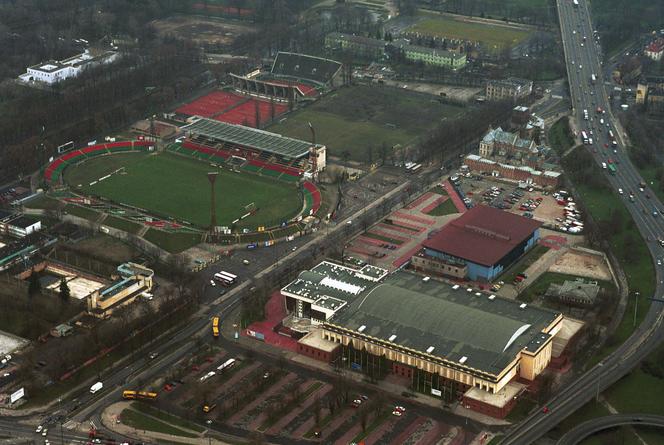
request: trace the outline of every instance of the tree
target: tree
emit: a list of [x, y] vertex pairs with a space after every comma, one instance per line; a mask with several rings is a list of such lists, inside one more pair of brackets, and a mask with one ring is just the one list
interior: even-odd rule
[[65, 278], [63, 277], [60, 282], [59, 289], [60, 297], [63, 301], [67, 302], [69, 299], [71, 295], [70, 289], [67, 282]]
[[41, 293], [41, 283], [39, 277], [33, 266], [30, 275], [28, 279], [28, 296], [33, 296]]

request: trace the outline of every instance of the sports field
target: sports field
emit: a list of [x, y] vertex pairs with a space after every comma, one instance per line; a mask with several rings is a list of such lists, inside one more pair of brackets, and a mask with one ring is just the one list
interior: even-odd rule
[[[113, 201], [145, 209], [158, 215], [171, 217], [189, 222], [200, 228], [210, 226], [210, 187], [205, 173], [217, 170], [206, 163], [168, 153], [154, 154], [137, 154], [133, 153], [98, 157], [67, 169], [65, 175], [66, 182], [83, 193], [101, 196]], [[236, 173], [220, 169], [216, 184], [216, 209], [218, 225], [230, 226], [232, 221], [246, 213], [245, 206], [254, 203], [257, 209], [256, 213], [241, 221], [237, 227], [255, 228], [260, 225], [270, 226], [295, 216], [302, 209], [303, 199], [298, 189], [293, 185], [245, 173]], [[90, 187], [90, 183], [122, 167], [125, 172], [113, 174], [108, 178]]]
[[460, 114], [464, 108], [439, 103], [434, 96], [402, 90], [393, 87], [360, 85], [340, 89], [305, 108], [289, 115], [287, 119], [270, 127], [269, 131], [304, 140], [310, 140], [311, 136], [308, 121], [315, 127], [317, 142], [327, 145], [329, 155], [340, 156], [346, 149], [354, 160], [367, 161], [369, 148], [374, 149], [373, 160], [377, 159], [378, 148], [384, 143], [388, 148], [398, 144], [404, 145], [414, 140], [446, 118], [452, 118]]
[[498, 50], [506, 46], [514, 46], [528, 38], [531, 33], [528, 29], [519, 28], [515, 25], [482, 22], [480, 18], [460, 17], [440, 14], [420, 12], [420, 20], [407, 30], [427, 35], [452, 39], [461, 39], [481, 42], [490, 49]]

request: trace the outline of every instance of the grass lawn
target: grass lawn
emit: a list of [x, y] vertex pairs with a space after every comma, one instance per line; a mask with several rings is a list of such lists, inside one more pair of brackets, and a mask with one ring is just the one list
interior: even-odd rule
[[[163, 216], [188, 221], [197, 226], [202, 227], [209, 225], [210, 188], [206, 173], [214, 169], [207, 163], [167, 153], [156, 155], [146, 155], [134, 154], [107, 156], [91, 159], [77, 167], [71, 167], [66, 170], [65, 176], [68, 183], [80, 189], [83, 193], [102, 196], [114, 201], [149, 210]], [[299, 190], [293, 185], [253, 175], [236, 173], [220, 169], [216, 185], [216, 212], [219, 225], [230, 226], [233, 221], [246, 213], [245, 206], [253, 202], [259, 211], [240, 222], [239, 227], [255, 227], [259, 225], [275, 225], [296, 215], [302, 209], [302, 200]], [[93, 181], [120, 168], [125, 167], [125, 173], [118, 173], [92, 186], [88, 185]]]
[[381, 241], [383, 241], [397, 245], [399, 245], [403, 243], [402, 241], [394, 239], [378, 234], [373, 233], [369, 231], [364, 233], [363, 232], [362, 236], [369, 238], [375, 239]]
[[450, 214], [459, 213], [456, 207], [454, 204], [452, 199], [448, 199], [431, 210], [426, 214], [433, 216], [442, 216]]
[[132, 409], [124, 409], [120, 416], [122, 423], [126, 425], [137, 429], [153, 431], [161, 433], [185, 437], [198, 437], [197, 435], [187, 432], [139, 412]]
[[561, 437], [565, 433], [583, 422], [599, 417], [605, 416], [610, 414], [607, 408], [600, 403], [598, 403], [593, 399], [572, 415], [566, 418], [553, 429], [550, 431], [549, 435], [557, 439]]
[[617, 409], [621, 412], [641, 412], [660, 415], [664, 415], [664, 405], [661, 400], [664, 400], [664, 380], [655, 378], [638, 367], [629, 374], [604, 392], [606, 399]]
[[311, 122], [316, 132], [317, 141], [326, 145], [330, 155], [339, 156], [346, 150], [350, 153], [352, 159], [365, 162], [369, 159], [368, 149], [372, 150], [374, 162], [379, 158], [380, 147], [384, 145], [389, 148], [397, 144], [406, 145], [434, 127], [445, 118], [453, 118], [462, 112], [463, 108], [440, 103], [433, 96], [382, 86], [362, 85], [342, 88], [313, 104], [292, 114], [285, 121], [270, 126], [269, 131], [304, 140], [308, 140], [312, 137], [307, 123]]
[[525, 40], [530, 34], [530, 30], [520, 29], [494, 24], [463, 21], [461, 17], [456, 17], [440, 14], [420, 12], [421, 20], [407, 30], [431, 36], [443, 37], [451, 39], [461, 39], [473, 41], [478, 41], [486, 45], [491, 49], [498, 50], [506, 46], [513, 46]]
[[46, 196], [42, 195], [31, 200], [25, 204], [25, 207], [29, 208], [51, 210], [57, 210], [60, 205], [60, 201]]
[[104, 220], [102, 224], [108, 226], [130, 233], [136, 233], [140, 230], [141, 226], [140, 224], [121, 218], [112, 215], [108, 215]]
[[534, 408], [538, 404], [534, 401], [526, 397], [520, 397], [515, 406], [509, 414], [507, 415], [506, 420], [511, 422], [516, 423], [526, 418], [528, 415]]
[[158, 409], [146, 403], [140, 402], [132, 402], [131, 407], [136, 410], [157, 418], [170, 424], [201, 433], [206, 429], [191, 422]]
[[[580, 277], [577, 276], [550, 272], [545, 272], [519, 295], [518, 299], [525, 302], [530, 302], [539, 295], [543, 294], [548, 288], [550, 284], [561, 284], [565, 281], [573, 281]], [[601, 287], [612, 286], [612, 284], [608, 282], [598, 281]]]
[[170, 253], [177, 253], [199, 244], [201, 241], [201, 235], [199, 234], [183, 232], [172, 233], [154, 229], [149, 229], [144, 236], [145, 239], [157, 245]]
[[99, 218], [99, 212], [88, 208], [75, 205], [67, 205], [65, 208], [65, 212], [69, 214], [83, 218], [88, 220], [95, 221]]
[[448, 194], [445, 188], [441, 185], [437, 185], [428, 191], [444, 196], [448, 196]]

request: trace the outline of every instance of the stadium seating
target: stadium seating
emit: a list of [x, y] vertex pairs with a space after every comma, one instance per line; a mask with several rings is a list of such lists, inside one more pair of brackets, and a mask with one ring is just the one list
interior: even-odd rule
[[176, 113], [192, 116], [212, 117], [221, 113], [244, 100], [245, 98], [226, 91], [214, 91], [176, 109]]
[[105, 144], [97, 144], [80, 149], [67, 152], [54, 160], [46, 166], [44, 173], [44, 177], [47, 183], [53, 183], [60, 179], [62, 173], [68, 165], [76, 164], [87, 159], [101, 155], [135, 151], [146, 151], [153, 143], [146, 141], [125, 141]]
[[324, 84], [330, 82], [333, 77], [341, 68], [341, 63], [328, 59], [300, 54], [284, 52], [279, 52], [275, 60], [271, 70], [271, 74], [277, 76], [284, 76], [299, 79], [305, 79]]
[[271, 107], [274, 105], [274, 113], [275, 117], [285, 113], [288, 109], [287, 105], [274, 103], [253, 99], [240, 104], [226, 112], [220, 114], [214, 117], [215, 120], [228, 123], [248, 126], [253, 127], [257, 127], [256, 116], [256, 104], [258, 104], [258, 111], [260, 123], [271, 121], [272, 117]]
[[265, 80], [275, 84], [296, 87], [301, 91], [304, 96], [313, 97], [318, 95], [318, 90], [314, 87], [303, 83], [297, 82], [291, 82], [281, 81], [273, 79], [267, 79]]

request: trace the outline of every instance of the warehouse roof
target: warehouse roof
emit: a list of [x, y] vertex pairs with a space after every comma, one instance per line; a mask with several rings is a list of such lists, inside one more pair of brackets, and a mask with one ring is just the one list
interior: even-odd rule
[[491, 207], [479, 205], [467, 211], [463, 215], [447, 224], [434, 236], [423, 243], [424, 247], [445, 253], [471, 262], [488, 266], [493, 266], [519, 244], [530, 237], [541, 226], [541, 222]]
[[419, 351], [493, 374], [499, 374], [524, 349], [535, 352], [550, 336], [542, 332], [558, 317], [559, 313], [526, 305], [458, 287], [454, 288], [435, 280], [424, 281], [420, 276], [407, 272], [400, 271], [389, 276], [379, 284], [358, 296], [353, 302], [340, 310], [328, 324], [334, 325], [401, 346]]
[[[310, 148], [315, 145], [308, 142], [287, 137], [261, 130], [243, 126], [231, 124], [210, 119], [203, 118], [193, 123], [183, 127], [186, 131], [208, 138], [240, 145], [271, 153], [290, 158], [300, 158], [308, 155]], [[315, 147], [323, 147], [316, 143]]]

